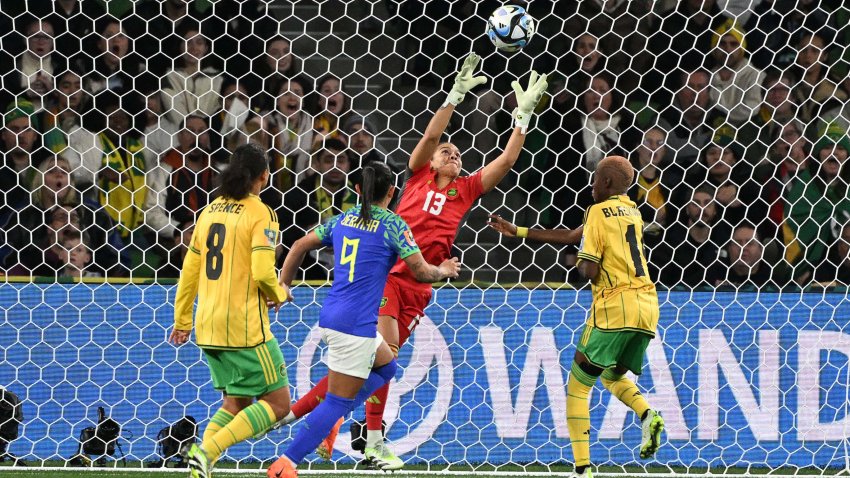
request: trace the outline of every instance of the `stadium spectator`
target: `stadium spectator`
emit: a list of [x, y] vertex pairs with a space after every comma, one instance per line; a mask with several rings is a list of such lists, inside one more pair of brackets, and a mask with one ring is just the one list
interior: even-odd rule
[[150, 170], [157, 164], [160, 157], [175, 146], [179, 125], [172, 122], [164, 113], [164, 109], [160, 91], [156, 89], [150, 89], [144, 88], [139, 91], [145, 96], [145, 107], [141, 116], [142, 133], [144, 138], [144, 155], [146, 164]]
[[[264, 190], [262, 200], [268, 204], [280, 204], [280, 196], [300, 181], [313, 175], [315, 171], [310, 168], [310, 152], [313, 148], [313, 119], [305, 107], [305, 93], [308, 83], [305, 78], [299, 76], [280, 83], [279, 93], [268, 111], [264, 110], [258, 115], [253, 115], [243, 126], [244, 134], [271, 154], [271, 184], [277, 191]], [[277, 194], [277, 198], [272, 197], [272, 192]]]
[[18, 30], [26, 36], [26, 49], [15, 58], [13, 68], [8, 71], [2, 72], [2, 83], [3, 87], [0, 91], [0, 105], [5, 106], [12, 102], [15, 97], [22, 96], [33, 103], [36, 113], [42, 109], [42, 103], [51, 93], [54, 88], [54, 75], [66, 69], [67, 62], [54, 48], [54, 29], [51, 22], [26, 14], [16, 19]]
[[276, 35], [265, 42], [264, 54], [258, 56], [254, 53], [255, 58], [251, 68], [251, 72], [246, 83], [253, 96], [258, 96], [258, 103], [272, 103], [277, 96], [281, 83], [297, 76], [301, 73], [300, 61], [291, 51], [291, 42], [282, 36]]
[[[660, 23], [649, 41], [648, 50], [656, 56], [654, 68], [644, 77], [642, 83], [643, 89], [651, 94], [659, 104], [668, 104], [672, 92], [676, 91], [678, 77], [668, 74], [678, 68], [691, 72], [704, 67], [705, 58], [712, 48], [713, 31], [726, 20], [715, 0], [686, 0], [677, 2], [675, 8], [660, 14]], [[681, 48], [675, 47], [683, 45], [687, 47]]]
[[747, 46], [743, 29], [734, 20], [728, 19], [714, 30], [711, 43], [715, 67], [712, 72], [710, 96], [713, 107], [720, 109], [728, 123], [739, 126], [754, 115], [763, 101], [761, 86], [764, 79], [764, 73], [752, 66], [745, 55]]
[[[204, 22], [211, 32], [216, 34], [212, 49], [218, 57], [224, 60], [223, 71], [228, 75], [234, 77], [242, 77], [248, 71], [253, 71], [252, 61], [265, 47], [267, 39], [275, 37], [281, 29], [280, 20], [271, 15], [271, 4], [265, 0], [219, 0], [211, 3], [211, 11], [209, 18], [213, 21], [225, 20], [224, 24], [211, 25], [209, 19]], [[220, 35], [214, 29], [224, 28]]]
[[790, 94], [799, 106], [798, 118], [807, 124], [819, 118], [822, 112], [848, 99], [847, 94], [828, 78], [827, 53], [827, 40], [823, 33], [807, 33], [801, 36], [797, 48], [797, 54], [794, 71], [795, 82]]
[[186, 23], [181, 25], [180, 36], [184, 40], [174, 69], [165, 76], [162, 96], [163, 104], [167, 115], [171, 121], [177, 124], [181, 123], [185, 117], [192, 113], [200, 112], [209, 118], [220, 111], [222, 103], [220, 94], [223, 78], [218, 70], [204, 65], [204, 61], [210, 52], [210, 44], [206, 37], [202, 35], [197, 24]]
[[[32, 231], [27, 242], [15, 247], [14, 252], [3, 256], [2, 268], [10, 276], [33, 277], [46, 277], [57, 278], [66, 262], [67, 251], [63, 249], [61, 242], [64, 236], [80, 232], [73, 226], [69, 226], [60, 231], [52, 229], [49, 225], [40, 224], [35, 226], [37, 229]], [[46, 216], [45, 220], [52, 221], [51, 216]], [[11, 229], [10, 233], [14, 235], [17, 231]]]
[[691, 71], [685, 71], [681, 73], [682, 84], [676, 91], [671, 105], [662, 111], [658, 122], [661, 127], [668, 131], [667, 138], [667, 146], [675, 158], [675, 163], [686, 169], [699, 160], [700, 153], [713, 135], [713, 129], [709, 125], [713, 116], [713, 111], [710, 107], [710, 98], [709, 89], [710, 75], [707, 70], [699, 68]]
[[179, 59], [184, 51], [185, 38], [183, 33], [188, 27], [200, 32], [208, 39], [220, 39], [225, 27], [225, 17], [211, 16], [208, 9], [201, 9], [202, 2], [191, 0], [145, 0], [135, 5], [132, 13], [125, 18], [129, 35], [137, 46], [137, 51], [146, 60], [146, 69], [157, 76], [161, 76], [174, 67], [175, 60]]
[[643, 134], [643, 141], [632, 156], [632, 162], [637, 172], [637, 180], [629, 190], [629, 195], [639, 209], [645, 225], [644, 232], [646, 242], [650, 242], [651, 238], [645, 236], [656, 236], [662, 233], [668, 223], [668, 219], [675, 217], [674, 207], [670, 203], [672, 190], [678, 186], [683, 178], [682, 170], [671, 164], [667, 155], [666, 139], [667, 133], [659, 127], [652, 127]]
[[[133, 52], [133, 44], [127, 34], [121, 21], [114, 17], [108, 15], [98, 19], [96, 26], [95, 44], [92, 57], [79, 62], [79, 67], [84, 71], [89, 71], [85, 78], [84, 83], [86, 89], [90, 94], [95, 95], [104, 90], [111, 90], [120, 96], [136, 88], [142, 88], [141, 84], [135, 82], [143, 68], [141, 58]], [[159, 87], [159, 84], [151, 84], [147, 88]]]
[[737, 289], [754, 290], [759, 290], [771, 289], [785, 285], [778, 264], [772, 264], [765, 260], [765, 247], [753, 224], [743, 223], [735, 227], [731, 238], [725, 247], [727, 271], [724, 275], [715, 281], [718, 287], [727, 286], [732, 286]]
[[[631, 117], [623, 108], [623, 95], [615, 89], [614, 77], [605, 71], [593, 77], [579, 100], [579, 114], [566, 114], [562, 116], [561, 130], [570, 134], [553, 135], [550, 139], [550, 148], [561, 153], [558, 159], [558, 170], [568, 173], [565, 180], [558, 179], [562, 185], [566, 184], [568, 190], [562, 198], [554, 200], [556, 204], [576, 205], [582, 208], [583, 204], [576, 204], [576, 193], [587, 190], [589, 174], [596, 170], [596, 165], [607, 155], [623, 155], [627, 151], [631, 151], [636, 141], [624, 132], [630, 131]], [[584, 200], [590, 200], [588, 195]]]
[[796, 118], [798, 107], [790, 93], [794, 80], [789, 75], [776, 70], [772, 70], [766, 73], [763, 86], [766, 93], [764, 100], [757, 113], [738, 130], [736, 137], [745, 148], [747, 157], [756, 165], [768, 159], [767, 154], [768, 150], [778, 136], [782, 127]]
[[352, 183], [360, 184], [360, 169], [372, 162], [379, 162], [387, 164], [393, 173], [398, 175], [400, 171], [398, 167], [390, 162], [388, 153], [376, 143], [377, 128], [369, 120], [358, 115], [349, 115], [342, 127], [343, 132], [348, 141], [348, 146], [352, 154], [352, 172], [350, 176]]
[[840, 23], [835, 22], [837, 16], [830, 14], [841, 0], [806, 0], [798, 1], [766, 0], [752, 5], [753, 13], [745, 24], [745, 29], [748, 33], [748, 43], [750, 47], [752, 63], [758, 68], [762, 69], [770, 66], [783, 69], [794, 63], [797, 54], [795, 48], [802, 34], [807, 31], [815, 31], [828, 26], [833, 28]]
[[829, 251], [826, 259], [816, 271], [815, 276], [816, 281], [825, 285], [842, 285], [846, 286], [850, 285], [850, 223], [844, 223], [841, 227], [837, 238], [832, 245]]
[[[44, 259], [41, 254], [32, 255], [25, 252], [28, 244], [39, 244], [42, 250], [49, 250], [45, 246], [43, 226], [51, 226], [56, 232], [69, 223], [80, 231], [90, 236], [94, 252], [95, 263], [103, 271], [108, 271], [109, 275], [122, 275], [124, 271], [121, 254], [124, 246], [114, 222], [100, 205], [82, 196], [71, 174], [70, 164], [63, 156], [52, 156], [41, 163], [32, 183], [28, 204], [20, 210], [5, 227], [7, 245], [19, 253], [7, 256], [6, 264], [20, 263], [34, 272]], [[51, 234], [49, 244], [54, 244], [53, 238]]]
[[305, 106], [308, 81], [302, 77], [296, 77], [280, 83], [273, 109], [258, 117], [248, 120], [248, 131], [257, 130], [261, 133], [256, 136], [256, 142], [272, 152], [272, 184], [282, 192], [286, 191], [298, 182], [313, 175], [315, 171], [310, 166], [310, 151], [312, 151], [314, 142], [313, 119]]
[[317, 82], [316, 86], [317, 98], [316, 105], [318, 113], [314, 119], [314, 141], [318, 141], [324, 138], [340, 138], [340, 127], [344, 116], [350, 112], [351, 104], [350, 97], [343, 91], [341, 80], [333, 75], [326, 75]]
[[617, 88], [623, 93], [629, 95], [635, 90], [642, 76], [648, 70], [650, 58], [646, 49], [647, 41], [651, 33], [651, 2], [643, 0], [632, 1], [618, 0], [593, 0], [578, 2], [577, 13], [565, 22], [564, 31], [573, 32], [588, 31], [599, 39], [598, 49], [607, 57], [607, 71], [617, 72], [618, 78]]
[[50, 130], [55, 125], [66, 135], [80, 126], [82, 116], [89, 106], [90, 97], [84, 89], [81, 75], [74, 70], [68, 69], [57, 76], [57, 84], [52, 96], [49, 109], [51, 124], [45, 129]]
[[84, 42], [89, 35], [95, 31], [95, 21], [104, 15], [103, 7], [97, 2], [77, 0], [59, 0], [52, 2], [28, 2], [27, 9], [33, 14], [40, 18], [47, 18], [54, 28], [55, 45], [57, 52], [67, 59], [69, 64], [74, 62], [78, 57], [84, 55]]
[[61, 248], [65, 261], [64, 267], [59, 271], [59, 277], [79, 279], [84, 278], [93, 278], [104, 277], [101, 273], [96, 271], [91, 267], [92, 259], [92, 255], [87, 243], [89, 243], [85, 235], [75, 231], [71, 231], [62, 238], [61, 244]]
[[799, 172], [809, 167], [809, 153], [811, 146], [803, 135], [803, 124], [798, 120], [794, 119], [785, 124], [772, 142], [766, 159], [756, 166], [754, 176], [759, 183], [763, 185], [761, 197], [769, 206], [768, 218], [771, 220], [760, 223], [760, 231], [765, 238], [773, 238], [781, 227], [785, 216], [785, 204], [782, 198], [785, 189], [791, 179], [797, 176]]
[[173, 149], [163, 157], [159, 165], [171, 170], [167, 192], [166, 208], [174, 219], [179, 223], [195, 222], [198, 213], [214, 198], [215, 181], [218, 173], [211, 158], [208, 118], [192, 115], [187, 118], [179, 135], [178, 143], [179, 151]]
[[707, 184], [694, 189], [689, 201], [682, 211], [678, 220], [672, 222], [664, 232], [663, 240], [654, 244], [647, 243], [650, 249], [649, 260], [650, 268], [658, 271], [659, 282], [671, 288], [682, 285], [688, 287], [713, 286], [721, 276], [722, 268], [719, 263], [721, 246], [730, 235], [730, 229], [717, 222], [720, 216], [715, 198], [716, 190]]
[[789, 182], [783, 195], [785, 218], [782, 226], [783, 238], [785, 245], [785, 259], [791, 267], [794, 281], [801, 286], [809, 283], [813, 278], [813, 272], [822, 262], [826, 254], [826, 245], [834, 242], [829, 225], [834, 221], [843, 224], [850, 218], [850, 196], [848, 189], [850, 170], [846, 165], [850, 144], [846, 131], [834, 122], [825, 129], [813, 148], [808, 168], [800, 168], [797, 173]]
[[[311, 156], [311, 167], [314, 171], [314, 175], [306, 177], [295, 187], [283, 194], [283, 207], [277, 212], [283, 229], [282, 238], [284, 247], [288, 248], [307, 231], [357, 204], [357, 196], [348, 178], [351, 167], [351, 159], [345, 143], [338, 139], [331, 138], [317, 144]], [[327, 279], [333, 266], [333, 254], [326, 251], [319, 251], [316, 257], [309, 261], [310, 265], [305, 267], [305, 279]]]
[[[579, 102], [579, 107], [582, 114], [565, 118], [566, 122], [579, 121], [574, 125], [567, 124], [566, 131], [576, 131], [571, 140], [569, 155], [573, 156], [569, 166], [564, 167], [567, 171], [571, 171], [576, 167], [582, 167], [587, 173], [595, 171], [596, 166], [605, 156], [620, 153], [632, 149], [633, 143], [624, 143], [623, 133], [630, 125], [631, 118], [623, 108], [623, 96], [615, 87], [614, 77], [605, 71], [591, 78]], [[587, 182], [586, 175], [581, 181]]]
[[702, 162], [689, 169], [685, 182], [695, 188], [706, 183], [716, 188], [716, 199], [720, 208], [720, 217], [730, 225], [734, 226], [748, 218], [753, 224], [759, 224], [766, 218], [768, 206], [760, 197], [761, 187], [753, 178], [752, 166], [742, 161], [744, 150], [740, 143], [736, 142], [730, 127], [723, 127], [704, 150]]
[[[586, 32], [581, 34], [575, 39], [570, 57], [570, 66], [566, 71], [570, 72], [564, 90], [560, 94], [570, 94], [574, 97], [573, 102], [584, 92], [591, 78], [600, 72], [606, 69], [607, 57], [599, 50], [599, 39], [593, 34]], [[578, 105], [570, 104], [567, 108], [572, 109]], [[554, 101], [564, 102], [556, 97]]]
[[[247, 137], [245, 133], [245, 124], [251, 112], [250, 106], [252, 102], [244, 83], [231, 78], [226, 78], [222, 84], [221, 96], [223, 101], [222, 110], [211, 118], [211, 130], [218, 132], [216, 136], [222, 138], [221, 145], [213, 145], [213, 151], [217, 153], [228, 154], [233, 151], [239, 146], [247, 142]], [[223, 148], [226, 151], [219, 151], [219, 147]]]
[[[598, 40], [595, 35], [585, 32], [578, 36], [572, 43], [571, 55], [567, 55], [567, 61], [564, 71], [571, 72], [564, 77], [554, 76], [550, 81], [551, 86], [550, 90], [553, 95], [551, 108], [544, 110], [538, 118], [538, 127], [547, 130], [551, 129], [550, 124], [556, 124], [562, 121], [558, 118], [553, 118], [552, 112], [561, 115], [574, 114], [577, 109], [581, 109], [580, 100], [585, 92], [592, 78], [605, 70], [607, 58], [598, 50]], [[471, 128], [475, 133], [476, 149], [479, 143], [486, 145], [481, 147], [492, 148], [497, 145], [495, 130], [485, 134], [479, 133], [483, 128], [478, 124], [472, 124]], [[490, 109], [496, 110], [502, 107], [501, 102], [502, 96], [493, 91], [491, 92], [498, 97], [498, 102], [492, 102]], [[481, 108], [485, 103], [482, 98], [479, 102], [478, 110], [485, 114], [487, 110]], [[530, 146], [527, 140], [526, 147]]]
[[[775, 162], [786, 160], [792, 152], [793, 147], [798, 144], [804, 151], [808, 152], [810, 145], [805, 135], [805, 126], [799, 119], [791, 119], [784, 124], [778, 131], [771, 144], [772, 148], [769, 154], [769, 158]], [[798, 164], [802, 161], [798, 158], [794, 158]]]
[[[627, 155], [627, 151], [632, 151], [636, 143], [629, 113], [623, 107], [623, 96], [616, 90], [614, 77], [607, 72], [601, 72], [592, 78], [579, 101], [579, 113], [563, 115], [561, 119], [561, 132], [548, 136], [548, 147], [559, 153], [556, 166], [546, 178], [549, 184], [557, 184], [559, 188], [553, 195], [552, 203], [561, 209], [563, 226], [573, 229], [580, 226], [584, 210], [593, 203], [588, 185], [590, 175], [600, 160], [608, 155]], [[568, 264], [572, 265], [574, 257], [574, 249], [566, 248]]]
[[0, 189], [4, 196], [3, 205], [14, 208], [21, 206], [27, 202], [31, 183], [37, 169], [42, 162], [51, 155], [50, 151], [42, 145], [42, 136], [39, 132], [40, 127], [39, 120], [35, 113], [32, 103], [20, 98], [16, 103], [10, 105], [3, 115], [4, 125], [1, 133], [3, 162], [0, 172]]
[[[147, 192], [145, 173], [147, 169], [144, 158], [141, 134], [133, 128], [131, 113], [125, 109], [129, 104], [128, 98], [119, 98], [112, 91], [106, 90], [96, 96], [92, 113], [92, 123], [100, 123], [91, 133], [86, 154], [98, 157], [99, 161], [96, 178], [99, 201], [117, 224], [121, 232], [122, 239], [128, 241], [132, 233], [143, 224], [143, 206]], [[93, 164], [95, 160], [83, 158], [83, 164]]]
[[178, 224], [195, 223], [196, 214], [214, 198], [213, 194], [217, 172], [213, 166], [210, 150], [210, 141], [208, 121], [204, 116], [190, 115], [181, 126], [176, 147], [168, 151], [150, 171], [147, 177], [149, 192], [145, 201], [145, 224], [158, 234], [160, 244], [166, 245], [169, 250], [177, 238]]
[[84, 118], [94, 118], [89, 112], [92, 104], [91, 96], [82, 88], [82, 76], [71, 69], [58, 76], [58, 89], [54, 92], [53, 111], [56, 124], [67, 139], [68, 148], [62, 151], [62, 155], [70, 162], [73, 175], [76, 183], [81, 190], [88, 192], [95, 181], [96, 174], [100, 167], [100, 156], [95, 145], [95, 135], [83, 128]]
[[194, 222], [180, 224], [175, 232], [175, 237], [176, 247], [172, 247], [168, 252], [167, 261], [158, 269], [156, 274], [157, 278], [172, 278], [176, 279], [180, 277], [181, 268], [191, 243], [192, 235], [194, 231]]

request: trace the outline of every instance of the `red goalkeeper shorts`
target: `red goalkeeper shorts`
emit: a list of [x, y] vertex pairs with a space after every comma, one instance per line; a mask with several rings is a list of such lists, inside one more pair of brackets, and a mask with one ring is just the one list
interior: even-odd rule
[[378, 314], [394, 317], [398, 325], [399, 337], [399, 348], [408, 340], [419, 321], [431, 299], [432, 293], [430, 287], [427, 292], [409, 287], [404, 280], [398, 279], [394, 276], [389, 276], [386, 283]]

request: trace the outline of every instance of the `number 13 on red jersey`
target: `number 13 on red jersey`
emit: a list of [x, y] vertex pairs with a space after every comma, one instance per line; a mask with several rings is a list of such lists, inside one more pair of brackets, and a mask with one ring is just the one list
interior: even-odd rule
[[438, 192], [432, 191], [428, 191], [425, 202], [422, 208], [422, 210], [430, 213], [434, 215], [439, 215], [442, 211], [443, 207], [446, 202], [447, 198], [444, 194]]

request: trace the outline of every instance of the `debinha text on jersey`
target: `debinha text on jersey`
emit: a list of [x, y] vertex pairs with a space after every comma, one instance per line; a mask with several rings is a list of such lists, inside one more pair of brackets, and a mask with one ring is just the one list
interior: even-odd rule
[[380, 224], [380, 220], [376, 219], [372, 219], [366, 224], [362, 218], [357, 215], [347, 215], [342, 218], [341, 225], [355, 228], [369, 232], [376, 232]]

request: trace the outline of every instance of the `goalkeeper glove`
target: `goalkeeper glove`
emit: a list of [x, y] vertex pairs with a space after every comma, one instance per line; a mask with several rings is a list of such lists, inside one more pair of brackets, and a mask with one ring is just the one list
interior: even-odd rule
[[525, 134], [528, 128], [533, 111], [540, 100], [543, 94], [548, 86], [546, 74], [540, 75], [535, 71], [532, 70], [527, 89], [524, 91], [518, 81], [513, 81], [511, 85], [514, 90], [516, 98], [517, 106], [512, 113], [514, 120], [515, 127], [520, 127], [522, 134]]
[[480, 57], [474, 53], [470, 53], [466, 58], [461, 69], [455, 78], [453, 87], [442, 106], [445, 107], [449, 104], [456, 106], [463, 100], [466, 93], [476, 86], [483, 84], [487, 82], [486, 76], [481, 76], [473, 77], [472, 75], [477, 66], [480, 61]]

